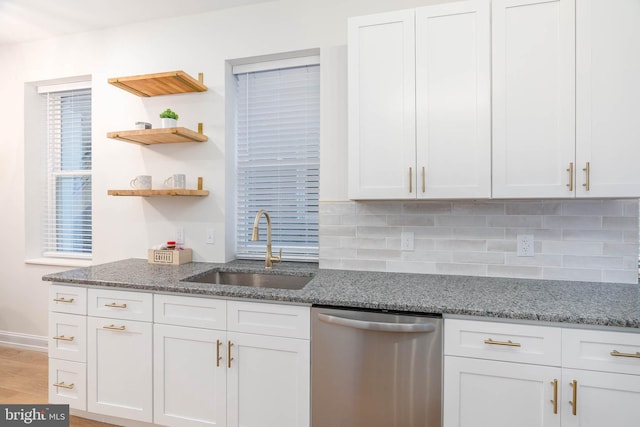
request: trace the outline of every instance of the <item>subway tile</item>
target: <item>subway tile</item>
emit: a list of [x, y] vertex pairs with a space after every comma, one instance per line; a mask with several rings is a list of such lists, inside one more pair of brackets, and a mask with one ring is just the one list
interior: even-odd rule
[[387, 226], [387, 215], [344, 215], [342, 217], [341, 224], [344, 225], [369, 226]]
[[452, 212], [459, 215], [501, 215], [505, 213], [505, 202], [454, 202]]
[[441, 227], [445, 227], [449, 226], [458, 227], [468, 226], [475, 227], [485, 227], [487, 224], [487, 217], [480, 215], [439, 215], [435, 217], [435, 226]]
[[536, 255], [532, 257], [518, 257], [516, 253], [507, 253], [506, 256], [506, 265], [523, 266], [558, 267], [562, 266], [562, 255], [554, 255], [540, 254], [536, 253]]
[[489, 265], [494, 264], [505, 264], [505, 254], [496, 252], [453, 252], [453, 263], [460, 263], [483, 264]]
[[542, 278], [548, 280], [590, 281], [595, 282], [602, 282], [602, 271], [597, 269], [562, 268], [552, 267], [545, 267], [543, 270]]
[[562, 235], [562, 240], [573, 241], [587, 241], [610, 242], [623, 242], [623, 235], [621, 231], [617, 230], [563, 230]]
[[319, 268], [324, 269], [343, 269], [341, 260], [337, 259], [329, 259], [321, 257], [319, 261]]
[[542, 228], [542, 217], [531, 215], [497, 215], [488, 217], [487, 223], [489, 227], [531, 228]]
[[388, 225], [393, 226], [414, 226], [427, 227], [434, 226], [435, 221], [433, 216], [424, 215], [420, 216], [416, 215], [389, 215], [387, 221], [388, 219]]
[[319, 235], [319, 248], [322, 252], [322, 249], [327, 248], [331, 248], [342, 247], [342, 237], [340, 236], [335, 236]]
[[357, 226], [357, 237], [399, 237], [402, 230], [402, 227], [376, 226]]
[[328, 250], [323, 252], [323, 256], [330, 259], [343, 259], [347, 258], [356, 259], [357, 257], [357, 249], [353, 248], [331, 248]]
[[386, 263], [379, 260], [347, 259], [342, 260], [341, 267], [343, 269], [355, 270], [360, 271], [386, 271]]
[[517, 243], [515, 239], [510, 240], [487, 240], [487, 251], [496, 252], [515, 252], [517, 249]]
[[451, 228], [445, 227], [404, 227], [403, 231], [413, 231], [415, 239], [422, 238], [431, 238], [435, 239], [446, 238], [451, 238], [452, 234]]
[[392, 250], [386, 249], [371, 249], [357, 248], [357, 259], [378, 260], [393, 260], [401, 258], [401, 251]]
[[563, 216], [570, 216], [574, 215], [581, 216], [623, 216], [623, 202], [616, 200], [577, 200], [575, 201], [565, 201], [562, 205], [562, 212]]
[[610, 230], [638, 230], [639, 223], [638, 222], [638, 218], [632, 217], [610, 217], [606, 216], [602, 218], [603, 224], [603, 229]]
[[638, 282], [638, 269], [633, 269], [631, 270], [604, 270], [602, 273], [602, 281], [610, 283], [621, 283], [632, 284], [637, 286]]
[[590, 256], [568, 255], [563, 255], [563, 266], [568, 268], [613, 269], [619, 269], [623, 268], [623, 258], [619, 256]]
[[[424, 239], [420, 238], [418, 239], [414, 239], [414, 247], [413, 251], [429, 251], [434, 250], [435, 245], [435, 241], [432, 239]], [[389, 249], [401, 250], [401, 242], [400, 238], [386, 238], [387, 243], [386, 248]], [[405, 252], [412, 252], [410, 251], [402, 251]]]
[[436, 263], [436, 273], [439, 274], [458, 275], [481, 276], [487, 276], [487, 265], [473, 264], [449, 263]]
[[485, 251], [487, 246], [487, 241], [482, 239], [475, 240], [469, 239], [443, 239], [435, 241], [435, 249], [441, 251], [447, 250], [448, 251]]
[[638, 242], [630, 243], [613, 243], [605, 242], [603, 245], [603, 255], [610, 256], [633, 256], [638, 257]]
[[623, 211], [623, 215], [629, 217], [638, 217], [640, 213], [639, 214], [639, 210], [640, 204], [638, 199], [633, 199], [635, 200], [625, 200], [624, 205]]
[[493, 277], [530, 278], [534, 279], [538, 279], [542, 278], [542, 268], [534, 266], [490, 265], [488, 267], [488, 275]]
[[602, 229], [602, 218], [599, 216], [581, 216], [576, 215], [572, 216], [547, 216], [543, 217], [543, 221], [542, 228], [561, 229], [597, 230]]
[[628, 231], [623, 231], [623, 239], [622, 241], [626, 243], [634, 243], [639, 241], [639, 233], [635, 231], [630, 231], [626, 230]]
[[321, 227], [327, 225], [340, 225], [343, 217], [342, 215], [335, 215], [321, 214], [319, 217], [319, 226]]
[[402, 259], [406, 261], [417, 262], [425, 262], [434, 263], [438, 262], [443, 263], [451, 263], [453, 260], [453, 253], [448, 251], [406, 251], [402, 253]]
[[545, 204], [540, 201], [524, 201], [522, 202], [505, 202], [505, 213], [508, 215], [545, 215]]
[[454, 238], [467, 239], [505, 239], [505, 230], [501, 228], [490, 228], [468, 227], [464, 228], [460, 227], [457, 227], [452, 229], [452, 235]]
[[535, 241], [561, 240], [563, 235], [560, 229], [555, 230], [549, 229], [517, 228], [506, 228], [505, 233], [505, 239], [515, 241], [518, 235], [523, 234], [529, 234], [533, 235]]
[[448, 214], [452, 212], [452, 202], [423, 201], [415, 202], [407, 202], [403, 203], [402, 207], [403, 213], [408, 214]]
[[356, 202], [356, 211], [357, 215], [379, 215], [402, 214], [402, 204], [398, 202], [390, 201], [389, 202], [385, 201], [386, 202]]
[[352, 248], [385, 249], [387, 248], [386, 238], [382, 237], [344, 237], [341, 243], [341, 247]]
[[389, 261], [387, 264], [387, 271], [392, 272], [410, 273], [425, 274], [433, 274], [436, 272], [436, 268], [435, 263], [421, 262], [394, 261]]
[[583, 255], [603, 255], [603, 244], [600, 242], [565, 241], [564, 241], [543, 241], [541, 251], [546, 254], [560, 254]]

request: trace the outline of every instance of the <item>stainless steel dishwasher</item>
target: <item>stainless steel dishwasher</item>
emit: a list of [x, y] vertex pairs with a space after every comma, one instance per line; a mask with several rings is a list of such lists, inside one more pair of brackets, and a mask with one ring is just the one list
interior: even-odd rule
[[312, 427], [441, 427], [442, 411], [442, 316], [428, 316], [317, 307], [312, 307], [311, 337], [312, 361]]

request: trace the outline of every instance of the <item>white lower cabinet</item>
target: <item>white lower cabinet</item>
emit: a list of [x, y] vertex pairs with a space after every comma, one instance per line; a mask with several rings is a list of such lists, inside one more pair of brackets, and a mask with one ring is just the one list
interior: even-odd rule
[[231, 349], [230, 353], [232, 357], [228, 374], [228, 426], [259, 427], [296, 427], [309, 426], [310, 404], [310, 342], [305, 339], [298, 339], [229, 332], [227, 338]]
[[583, 330], [548, 326], [537, 326], [454, 319], [446, 319], [445, 325], [444, 422], [444, 427], [505, 427], [509, 426], [528, 427], [601, 427], [605, 426], [630, 427], [640, 425], [640, 333]]
[[148, 422], [152, 422], [152, 324], [148, 322], [131, 321], [113, 318], [88, 317], [88, 360], [87, 364], [88, 382], [88, 411], [106, 415]]
[[559, 403], [557, 393], [562, 369], [554, 367], [450, 356], [445, 357], [444, 398], [445, 427], [450, 426], [533, 427], [560, 426], [560, 417], [553, 412]]
[[226, 358], [222, 356], [226, 349], [226, 333], [221, 331], [169, 325], [154, 324], [154, 423], [170, 426], [226, 426], [226, 379], [227, 375]]

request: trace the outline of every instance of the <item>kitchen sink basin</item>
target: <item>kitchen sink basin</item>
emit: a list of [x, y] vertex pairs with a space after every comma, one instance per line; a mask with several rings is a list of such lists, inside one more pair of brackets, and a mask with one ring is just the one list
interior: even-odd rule
[[314, 277], [310, 276], [299, 276], [279, 274], [255, 273], [218, 271], [214, 271], [198, 277], [185, 279], [186, 281], [224, 285], [231, 285], [261, 288], [269, 288], [295, 290], [300, 290]]

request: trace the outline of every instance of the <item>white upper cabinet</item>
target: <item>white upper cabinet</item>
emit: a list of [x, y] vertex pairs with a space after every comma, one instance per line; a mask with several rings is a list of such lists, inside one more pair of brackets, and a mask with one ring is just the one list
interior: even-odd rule
[[415, 197], [415, 189], [410, 189], [410, 168], [415, 175], [415, 69], [414, 10], [406, 10], [391, 13], [351, 18], [348, 25], [349, 121], [349, 197], [354, 199], [401, 198]]
[[575, 59], [574, 0], [494, 0], [492, 4], [493, 118], [493, 197], [499, 198], [518, 197], [573, 197], [573, 182], [570, 176], [575, 157]]
[[491, 157], [490, 38], [490, 10], [488, 1], [469, 1], [425, 7], [416, 9], [416, 116], [417, 132], [416, 193], [418, 198], [489, 198], [491, 194]]
[[[577, 92], [576, 97], [576, 143], [577, 195], [581, 197], [640, 197], [640, 127], [638, 123], [640, 116], [640, 0], [576, 0], [576, 35], [577, 39], [576, 66], [577, 70], [576, 77]], [[589, 163], [589, 188], [587, 189], [587, 176], [584, 170]]]

